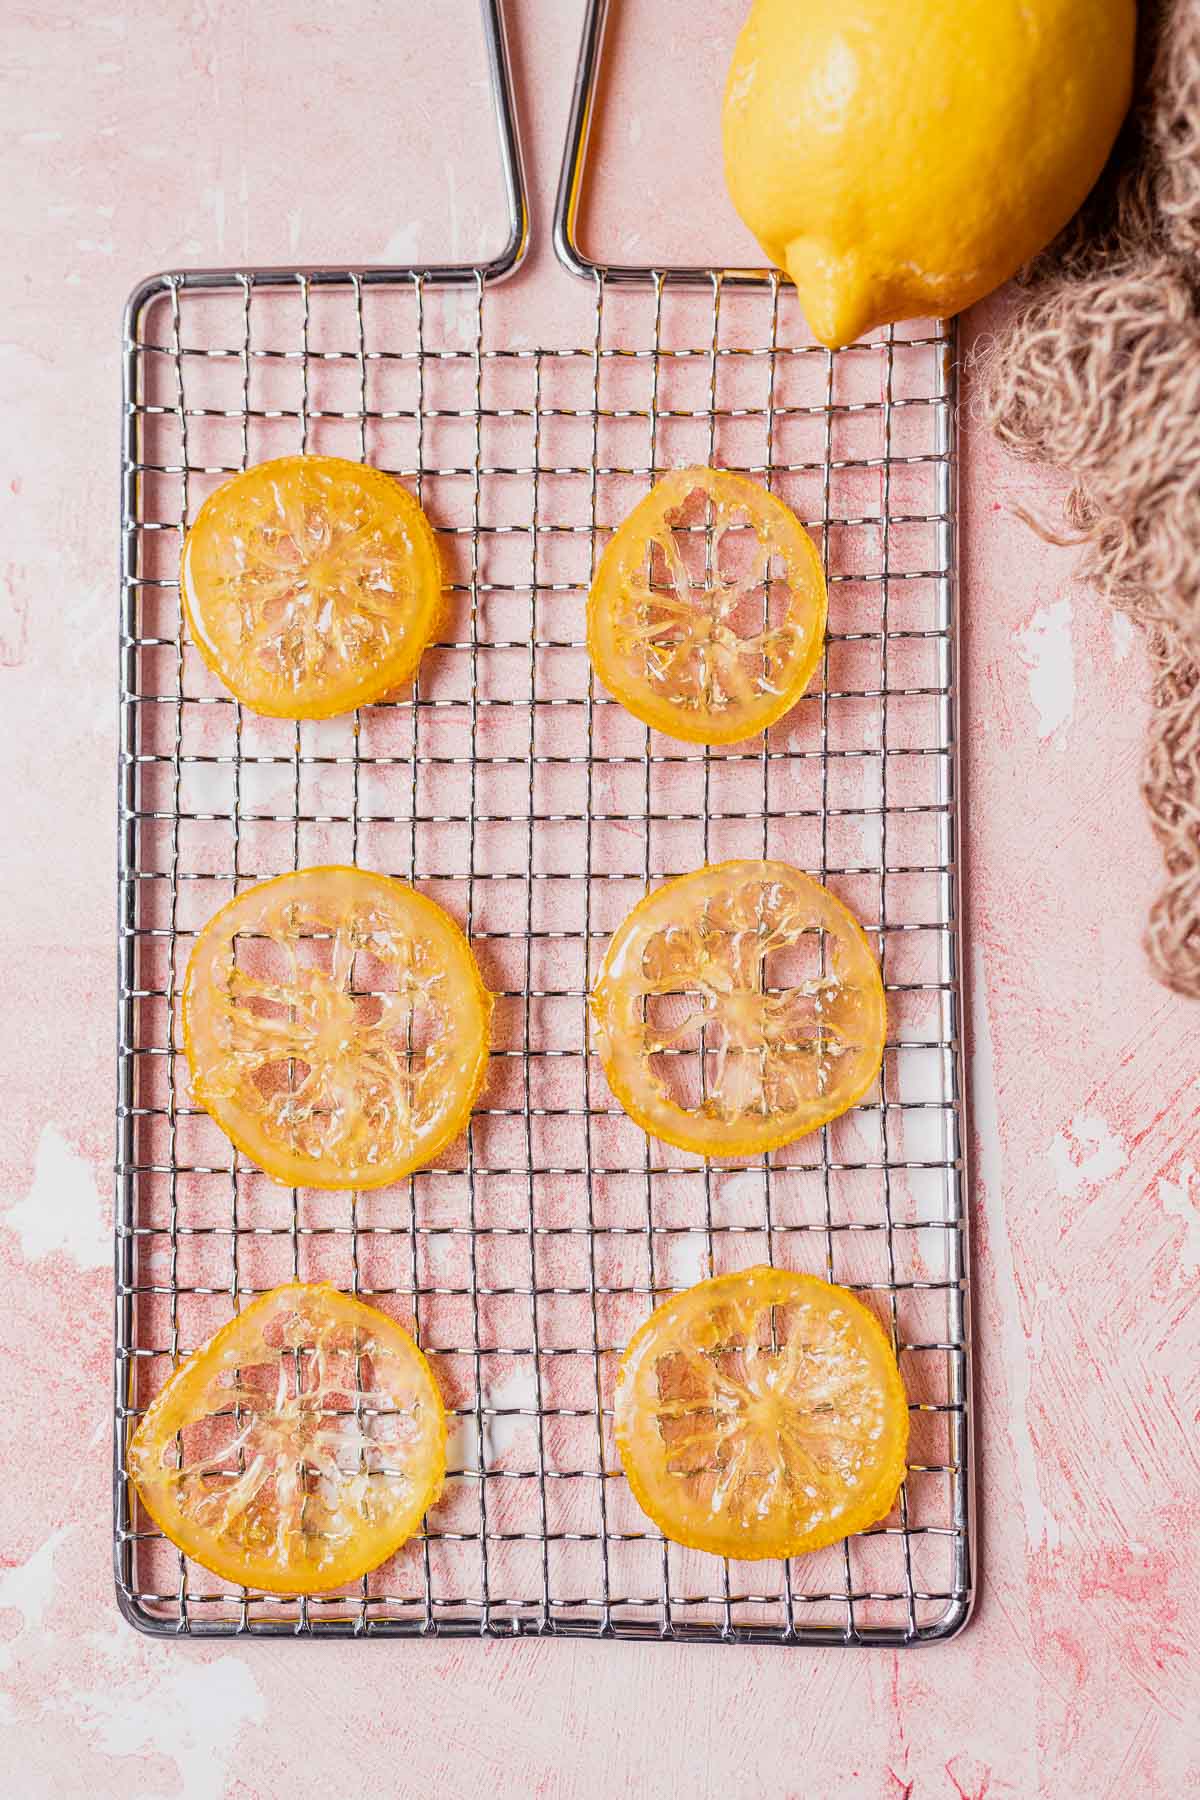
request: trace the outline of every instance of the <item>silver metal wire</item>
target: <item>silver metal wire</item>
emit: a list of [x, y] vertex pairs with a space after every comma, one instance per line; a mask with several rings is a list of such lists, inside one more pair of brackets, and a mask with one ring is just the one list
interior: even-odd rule
[[[138, 288], [126, 319], [122, 543], [115, 1568], [124, 1616], [148, 1633], [337, 1635], [546, 1634], [796, 1643], [914, 1643], [952, 1635], [967, 1619], [972, 1585], [960, 959], [952, 333], [940, 325], [831, 354], [812, 345], [785, 281], [588, 267], [593, 325], [582, 346], [515, 348], [492, 288], [497, 264], [462, 270], [250, 270], [163, 274]], [[287, 868], [343, 859], [412, 879], [463, 920], [499, 1000], [492, 1078], [462, 1146], [394, 1188], [355, 1196], [281, 1190], [238, 1156], [190, 1097], [177, 1034], [177, 994], [194, 933], [235, 890]], [[332, 1280], [412, 1324], [454, 1414], [447, 1491], [407, 1550], [345, 1593], [288, 1600], [231, 1588], [170, 1548], [139, 1509], [123, 1466], [128, 1430], [172, 1368], [252, 1295], [293, 1277]], [[612, 1381], [619, 1351], [653, 1302], [702, 1275], [763, 1261], [814, 1270], [864, 1293], [894, 1337], [912, 1404], [910, 1470], [896, 1515], [838, 1549], [782, 1563], [729, 1564], [666, 1544], [631, 1501], [611, 1436]], [[843, 1120], [755, 1164], [709, 1165], [646, 1139], [620, 1114], [587, 1050], [586, 996], [609, 933], [650, 884], [723, 855], [777, 855], [821, 876], [851, 904], [879, 946], [890, 1006], [881, 1091]], [[301, 727], [248, 714], [208, 675], [181, 626], [177, 577], [180, 537], [203, 497], [231, 471], [300, 448], [363, 457], [410, 484], [441, 534], [450, 576], [451, 618], [408, 693], [345, 719]], [[606, 534], [655, 477], [680, 462], [708, 460], [755, 475], [791, 503], [821, 542], [832, 602], [824, 668], [793, 714], [754, 743], [709, 752], [646, 733], [597, 687], [583, 647], [583, 598]], [[511, 261], [525, 240], [523, 188], [497, 7], [484, 0], [514, 228]], [[589, 106], [604, 7], [590, 11], [575, 102]], [[575, 118], [567, 160], [586, 149]]]

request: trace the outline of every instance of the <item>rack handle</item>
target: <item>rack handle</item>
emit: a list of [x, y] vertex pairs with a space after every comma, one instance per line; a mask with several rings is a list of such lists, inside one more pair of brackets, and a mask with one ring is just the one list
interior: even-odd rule
[[504, 0], [480, 0], [493, 102], [500, 145], [508, 218], [508, 235], [504, 248], [494, 259], [478, 268], [478, 273], [485, 282], [502, 280], [520, 268], [528, 252], [530, 236], [528, 199], [518, 120], [514, 98], [504, 5]]
[[591, 282], [601, 278], [611, 283], [631, 285], [666, 279], [682, 285], [712, 287], [715, 282], [759, 286], [790, 284], [786, 276], [771, 268], [599, 264], [585, 256], [578, 243], [579, 210], [610, 4], [610, 0], [588, 0], [582, 33], [555, 207], [553, 242], [558, 259], [571, 274]]

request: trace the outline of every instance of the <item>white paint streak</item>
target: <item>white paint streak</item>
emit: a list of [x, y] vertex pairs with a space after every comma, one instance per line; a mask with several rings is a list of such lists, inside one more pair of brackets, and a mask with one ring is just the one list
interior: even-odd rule
[[1027, 672], [1031, 699], [1038, 717], [1037, 735], [1042, 739], [1049, 738], [1072, 721], [1075, 702], [1075, 675], [1071, 601], [1061, 600], [1037, 611], [1029, 622], [1016, 633], [1018, 650]]
[[1127, 614], [1112, 609], [1109, 614], [1109, 629], [1114, 662], [1119, 664], [1125, 661], [1129, 655], [1134, 641], [1134, 627], [1132, 621]]
[[1047, 1153], [1053, 1169], [1058, 1193], [1065, 1198], [1073, 1198], [1087, 1187], [1095, 1186], [1124, 1169], [1130, 1159], [1127, 1142], [1112, 1130], [1106, 1121], [1097, 1115], [1080, 1113], [1058, 1134]]
[[[54, 1591], [55, 1579], [54, 1559], [58, 1547], [72, 1532], [74, 1526], [64, 1526], [53, 1532], [31, 1555], [26, 1561], [4, 1570], [0, 1575], [0, 1611], [14, 1610], [20, 1615], [22, 1632], [32, 1633], [41, 1631]], [[0, 1668], [6, 1667], [12, 1655], [6, 1645], [0, 1644]]]
[[225, 241], [226, 217], [226, 197], [223, 187], [216, 186], [204, 189], [204, 202], [212, 211], [218, 252], [223, 252]]
[[477, 1422], [474, 1415], [454, 1415], [447, 1413], [447, 1428], [446, 1461], [449, 1469], [473, 1469], [479, 1466], [479, 1434]]
[[[228, 1792], [237, 1743], [244, 1726], [263, 1724], [267, 1710], [249, 1663], [230, 1653], [205, 1662], [162, 1659], [152, 1666], [153, 1673], [131, 1687], [127, 1635], [89, 1639], [109, 1664], [112, 1680], [92, 1690], [78, 1690], [53, 1704], [77, 1721], [85, 1738], [101, 1751], [115, 1757], [161, 1755], [175, 1764], [180, 1782], [168, 1790], [180, 1800], [221, 1800]], [[166, 1800], [166, 1795], [143, 1790], [142, 1800]]]
[[[44, 1641], [43, 1626], [55, 1589], [55, 1553], [74, 1528], [67, 1526], [54, 1531], [24, 1562], [0, 1572], [0, 1615], [15, 1611], [21, 1620], [15, 1631], [8, 1631], [0, 1644], [0, 1676], [8, 1686], [16, 1686], [9, 1678], [19, 1661], [24, 1661], [31, 1647]], [[17, 1723], [17, 1708], [13, 1694], [0, 1691], [0, 1724], [7, 1726]]]
[[45, 1126], [39, 1140], [31, 1186], [24, 1196], [10, 1198], [6, 1206], [0, 1201], [0, 1213], [6, 1226], [19, 1235], [23, 1256], [32, 1262], [57, 1252], [69, 1255], [79, 1268], [98, 1268], [111, 1262], [112, 1246], [103, 1212], [96, 1168], [71, 1148], [55, 1126]]
[[458, 196], [456, 162], [453, 158], [447, 160], [448, 194], [448, 205], [452, 259], [457, 262], [460, 258], [461, 244], [461, 219]]
[[455, 1281], [455, 1260], [456, 1238], [450, 1231], [431, 1230], [422, 1238], [427, 1264], [427, 1274], [434, 1284], [450, 1286], [461, 1285], [463, 1271], [460, 1266], [457, 1271], [458, 1282]]
[[715, 1189], [714, 1199], [723, 1219], [728, 1215], [728, 1221], [746, 1225], [758, 1217], [766, 1221], [766, 1203], [763, 1171], [751, 1169], [735, 1172], [719, 1180]]
[[[161, 1756], [174, 1764], [176, 1773], [160, 1789], [153, 1784], [138, 1788], [140, 1800], [219, 1800], [230, 1791], [239, 1737], [246, 1726], [262, 1726], [267, 1710], [250, 1665], [234, 1654], [215, 1655], [202, 1662], [163, 1657], [161, 1648], [134, 1637], [126, 1628], [72, 1635], [68, 1657], [59, 1658], [47, 1621], [56, 1592], [56, 1554], [76, 1528], [70, 1524], [53, 1531], [25, 1562], [0, 1572], [0, 1614], [16, 1614], [0, 1640], [0, 1670], [5, 1673], [7, 1693], [0, 1697], [0, 1721], [45, 1735], [56, 1734], [86, 1757], [89, 1751], [116, 1757]], [[77, 1685], [79, 1670], [87, 1669], [91, 1686]]]
[[68, 651], [73, 700], [72, 723], [81, 737], [88, 732], [90, 719], [92, 732], [108, 729], [108, 709], [94, 679], [97, 658], [104, 654], [111, 627], [108, 617], [109, 599], [102, 584], [77, 591], [73, 611], [73, 625]]
[[484, 1445], [489, 1466], [494, 1466], [509, 1448], [523, 1427], [532, 1428], [533, 1420], [510, 1410], [520, 1408], [525, 1415], [537, 1412], [537, 1388], [533, 1366], [516, 1361], [512, 1372], [506, 1379], [491, 1381], [484, 1386], [483, 1406], [503, 1411], [506, 1416], [484, 1416]]
[[[472, 323], [476, 315], [477, 303], [475, 295], [467, 288], [446, 287], [440, 295], [443, 320], [443, 327], [448, 343], [456, 337], [462, 342], [466, 330], [473, 330]], [[461, 230], [455, 164], [453, 159], [447, 159], [448, 207], [451, 253], [452, 260], [458, 261]]]
[[[502, 1466], [505, 1455], [522, 1430], [533, 1430], [537, 1404], [536, 1378], [532, 1366], [517, 1362], [504, 1378], [485, 1382], [481, 1394], [481, 1404], [485, 1411], [482, 1419], [484, 1467]], [[479, 1420], [472, 1414], [447, 1418], [447, 1465], [452, 1468], [478, 1468], [480, 1463]], [[497, 1410], [505, 1416], [493, 1416]]]
[[669, 1258], [671, 1280], [689, 1286], [708, 1278], [712, 1273], [709, 1263], [707, 1237], [702, 1231], [682, 1233], [672, 1240]]
[[973, 946], [971, 987], [973, 1116], [978, 1143], [977, 1183], [981, 1199], [987, 1204], [993, 1228], [990, 1234], [1002, 1355], [997, 1360], [997, 1377], [1007, 1383], [1010, 1405], [1012, 1453], [1019, 1477], [1028, 1543], [1056, 1548], [1060, 1540], [1059, 1524], [1044, 1504], [1029, 1421], [1031, 1345], [1023, 1324], [1005, 1196], [993, 1043], [987, 1001], [986, 971], [981, 946]]
[[187, 765], [185, 806], [194, 812], [222, 814], [232, 811], [234, 788], [232, 767], [228, 764], [198, 762]]
[[417, 260], [419, 240], [419, 225], [412, 220], [395, 227], [384, 246], [383, 257], [384, 263], [402, 266], [409, 266]]
[[1188, 1275], [1200, 1274], [1200, 1172], [1195, 1161], [1189, 1158], [1180, 1165], [1178, 1182], [1161, 1176], [1157, 1184], [1157, 1196], [1165, 1216], [1182, 1221], [1184, 1229], [1178, 1253], [1181, 1271]]
[[24, 660], [28, 636], [29, 609], [27, 592], [18, 592], [18, 580], [23, 587], [25, 572], [13, 569], [9, 580], [0, 587], [0, 667], [18, 667]]

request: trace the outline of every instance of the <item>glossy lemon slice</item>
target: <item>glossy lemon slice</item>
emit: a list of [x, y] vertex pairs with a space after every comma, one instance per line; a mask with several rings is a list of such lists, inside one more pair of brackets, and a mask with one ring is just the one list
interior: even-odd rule
[[352, 709], [389, 693], [412, 675], [441, 615], [443, 581], [436, 539], [422, 508], [396, 480], [374, 468], [338, 458], [304, 455], [268, 461], [234, 476], [205, 500], [185, 539], [180, 573], [183, 605], [192, 636], [205, 660], [234, 694], [257, 713], [294, 718], [322, 718]]
[[906, 1471], [908, 1407], [894, 1353], [874, 1315], [849, 1292], [811, 1276], [762, 1266], [703, 1282], [661, 1304], [636, 1332], [620, 1362], [615, 1398], [615, 1438], [636, 1501], [666, 1536], [683, 1545], [729, 1558], [785, 1558], [835, 1542], [878, 1521], [890, 1511]]
[[339, 1586], [378, 1566], [411, 1536], [440, 1492], [445, 1472], [446, 1415], [427, 1362], [406, 1331], [383, 1313], [325, 1284], [288, 1284], [258, 1298], [220, 1330], [176, 1371], [146, 1411], [129, 1443], [128, 1469], [147, 1511], [178, 1549], [227, 1580], [273, 1592], [308, 1593]]

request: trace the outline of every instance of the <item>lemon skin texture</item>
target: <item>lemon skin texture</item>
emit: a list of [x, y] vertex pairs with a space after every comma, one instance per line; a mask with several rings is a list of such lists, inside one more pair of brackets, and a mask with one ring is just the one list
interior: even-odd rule
[[1001, 284], [1054, 236], [1081, 203], [1102, 169], [1131, 98], [1135, 26], [1135, 0], [756, 0], [735, 47], [722, 112], [725, 172], [734, 205], [769, 257], [792, 278], [814, 337], [833, 349], [876, 327], [900, 319], [956, 313]]

